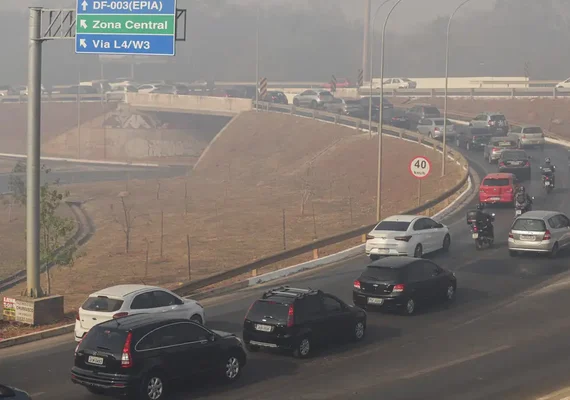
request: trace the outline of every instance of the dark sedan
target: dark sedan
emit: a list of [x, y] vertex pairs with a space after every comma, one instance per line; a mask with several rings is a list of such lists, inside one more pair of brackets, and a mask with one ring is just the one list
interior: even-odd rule
[[28, 393], [18, 389], [0, 384], [0, 399], [21, 400], [31, 400], [31, 398]]
[[530, 179], [531, 173], [531, 169], [530, 158], [524, 150], [504, 150], [501, 154], [498, 160], [498, 166], [499, 172], [506, 173], [512, 173], [516, 175], [519, 179], [525, 178], [526, 179]]
[[377, 307], [400, 310], [407, 315], [411, 315], [415, 313], [418, 307], [438, 300], [443, 301], [454, 301], [457, 284], [457, 280], [454, 273], [440, 267], [432, 261], [428, 260], [409, 257], [387, 257], [370, 263], [353, 284], [353, 301], [355, 305], [364, 308]]
[[271, 103], [288, 105], [288, 101], [287, 97], [284, 92], [280, 91], [268, 91], [261, 101], [263, 101]]

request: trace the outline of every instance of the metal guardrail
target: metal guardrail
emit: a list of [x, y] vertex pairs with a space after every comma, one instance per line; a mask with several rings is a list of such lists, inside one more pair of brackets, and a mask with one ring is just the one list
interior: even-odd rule
[[[200, 289], [249, 273], [256, 277], [259, 269], [269, 265], [311, 252], [318, 252], [319, 249], [367, 234], [376, 224], [358, 228], [309, 243], [299, 247], [267, 256], [255, 261], [209, 277], [187, 283], [174, 290], [178, 295], [187, 296]], [[324, 111], [300, 108], [293, 106], [281, 105], [259, 102], [260, 110], [279, 112], [316, 119], [368, 130], [368, 121], [346, 116], [324, 112]], [[455, 186], [436, 198], [429, 201], [420, 206], [402, 212], [414, 214], [423, 212], [448, 199], [464, 186], [469, 176], [469, 168], [467, 160], [457, 151], [447, 146], [447, 154], [461, 164], [465, 171], [460, 181]], [[384, 127], [383, 134], [403, 139], [407, 139], [431, 146], [436, 150], [443, 150], [442, 143], [413, 132], [393, 127]], [[372, 129], [378, 131], [378, 123], [371, 123]]]
[[[60, 94], [42, 95], [42, 102], [118, 102], [122, 102], [125, 96], [121, 93], [105, 93], [103, 94], [83, 94], [79, 95], [75, 94]], [[9, 96], [0, 96], [0, 103], [27, 103], [27, 95], [11, 95]]]
[[[448, 90], [448, 96], [476, 98], [477, 97], [502, 97], [513, 98], [536, 97], [549, 97], [553, 98], [562, 97], [570, 97], [570, 89], [561, 89], [553, 87], [528, 87], [524, 88], [491, 88], [461, 89], [453, 88]], [[389, 97], [444, 97], [444, 89], [384, 89], [384, 96]], [[360, 95], [370, 95], [370, 90], [367, 88], [362, 88], [358, 90]], [[381, 91], [378, 89], [372, 89], [372, 95], [380, 95]]]

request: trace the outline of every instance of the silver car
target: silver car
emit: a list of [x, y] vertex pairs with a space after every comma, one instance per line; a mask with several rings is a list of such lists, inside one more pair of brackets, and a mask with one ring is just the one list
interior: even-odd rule
[[325, 103], [324, 106], [324, 110], [330, 113], [340, 114], [344, 115], [348, 114], [347, 104], [345, 103], [344, 99], [338, 98], [334, 98], [332, 102]]
[[[443, 135], [444, 118], [425, 118], [419, 120], [417, 126], [417, 132], [428, 136], [435, 139], [441, 139]], [[456, 133], [454, 125], [450, 120], [447, 120], [446, 133], [446, 137], [455, 137]]]
[[293, 104], [297, 107], [304, 107], [316, 109], [317, 108], [324, 108], [325, 104], [329, 103], [334, 101], [334, 97], [329, 91], [316, 89], [309, 89], [295, 96], [293, 100]]
[[551, 257], [555, 257], [559, 251], [566, 248], [570, 243], [570, 219], [562, 213], [553, 211], [529, 211], [516, 218], [512, 226], [509, 234], [508, 243], [509, 252], [511, 256], [515, 256], [521, 252], [530, 252], [549, 253]]
[[517, 142], [515, 139], [506, 137], [492, 137], [489, 141], [489, 143], [485, 145], [484, 150], [484, 157], [490, 164], [498, 161], [501, 155], [504, 150], [509, 149], [513, 150], [517, 148]]
[[529, 146], [537, 146], [543, 149], [545, 144], [545, 136], [541, 127], [534, 125], [523, 125], [519, 126], [511, 126], [508, 136], [510, 136], [517, 140], [518, 147], [523, 148]]

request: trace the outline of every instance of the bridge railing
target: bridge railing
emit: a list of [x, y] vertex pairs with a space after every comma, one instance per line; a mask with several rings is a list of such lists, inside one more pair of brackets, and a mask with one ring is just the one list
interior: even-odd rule
[[[124, 93], [105, 93], [103, 94], [50, 94], [42, 95], [42, 102], [114, 102], [122, 102], [124, 99]], [[10, 95], [8, 96], [0, 96], [0, 103], [27, 103], [28, 96], [24, 95]]]
[[[253, 277], [257, 276], [262, 268], [283, 261], [312, 252], [314, 259], [318, 258], [320, 249], [352, 239], [361, 237], [364, 243], [366, 234], [372, 230], [376, 223], [375, 223], [311, 242], [299, 247], [263, 257], [255, 261], [203, 279], [188, 282], [177, 288], [174, 292], [184, 296], [189, 295], [199, 290], [221, 282], [248, 274]], [[259, 102], [259, 111], [279, 112], [343, 125], [355, 128], [355, 134], [360, 131], [369, 129], [368, 121], [318, 110], [307, 109], [291, 106]], [[452, 159], [462, 168], [462, 175], [460, 180], [450, 189], [420, 206], [402, 212], [406, 214], [414, 214], [426, 212], [429, 214], [431, 209], [443, 202], [450, 203], [452, 198], [467, 182], [469, 174], [469, 168], [467, 160], [459, 152], [447, 146], [447, 154]], [[407, 130], [383, 125], [383, 134], [393, 137], [413, 141], [430, 147], [436, 150], [443, 151], [442, 142], [437, 141]], [[378, 123], [372, 122], [371, 131], [378, 131]]]

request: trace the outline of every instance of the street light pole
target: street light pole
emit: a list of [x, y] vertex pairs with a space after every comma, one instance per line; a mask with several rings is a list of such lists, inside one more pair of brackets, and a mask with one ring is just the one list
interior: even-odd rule
[[445, 79], [444, 102], [444, 115], [443, 136], [442, 143], [443, 147], [442, 158], [442, 168], [441, 177], [445, 176], [446, 171], [447, 149], [446, 142], [447, 120], [447, 109], [448, 93], [449, 61], [449, 45], [450, 29], [453, 17], [454, 17], [458, 10], [472, 0], [465, 0], [460, 4], [458, 5], [449, 18], [446, 35], [446, 48], [445, 71]]
[[385, 35], [387, 24], [392, 13], [402, 0], [397, 0], [388, 13], [385, 20], [382, 33], [381, 54], [380, 88], [380, 100], [379, 119], [378, 136], [379, 140], [378, 151], [378, 170], [377, 193], [377, 220], [381, 221], [381, 202], [382, 170], [382, 139], [383, 117], [383, 106], [384, 72]]
[[370, 38], [371, 34], [370, 25], [370, 19], [372, 0], [365, 0], [366, 5], [365, 9], [364, 24], [364, 34], [362, 51], [363, 51], [362, 67], [363, 75], [363, 79], [366, 80], [371, 73], [368, 69], [369, 65], [370, 49]]
[[259, 2], [257, 6], [256, 27], [256, 92], [255, 96], [256, 106], [256, 111], [258, 111], [259, 93], [259, 29], [260, 13], [260, 9]]
[[369, 57], [369, 77], [370, 81], [369, 94], [369, 112], [368, 114], [369, 118], [368, 122], [370, 138], [372, 134], [372, 101], [373, 81], [374, 71], [373, 73], [374, 65], [373, 61], [374, 49], [374, 44], [375, 32], [374, 28], [377, 16], [381, 8], [387, 3], [393, 0], [384, 0], [377, 8], [373, 17], [371, 28], [372, 32], [370, 36], [369, 47], [368, 51]]

